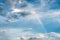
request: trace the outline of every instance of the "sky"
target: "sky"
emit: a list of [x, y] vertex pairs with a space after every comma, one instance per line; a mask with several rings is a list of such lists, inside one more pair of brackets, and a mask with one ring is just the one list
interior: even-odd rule
[[[0, 36], [5, 37], [2, 33], [2, 36], [1, 33], [6, 32], [4, 33], [7, 37], [6, 33], [7, 35], [8, 33], [10, 40], [18, 40], [13, 38], [16, 38], [18, 35], [20, 37], [26, 35], [39, 35], [41, 33], [45, 35], [45, 33], [49, 34], [47, 33], [51, 34], [49, 33], [53, 32], [51, 33], [58, 36], [59, 34], [60, 36], [59, 32], [60, 34], [60, 0], [0, 0]], [[4, 38], [2, 38], [4, 39], [0, 38], [1, 40], [5, 40]], [[7, 40], [9, 39], [5, 39]]]

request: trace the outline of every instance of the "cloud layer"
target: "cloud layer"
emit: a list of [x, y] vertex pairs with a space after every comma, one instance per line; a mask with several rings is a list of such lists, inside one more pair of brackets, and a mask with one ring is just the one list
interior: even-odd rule
[[[51, 0], [33, 0], [33, 1], [32, 0], [30, 1], [29, 0], [6, 0], [5, 3], [2, 2], [0, 3], [1, 6], [0, 6], [1, 14], [0, 15], [6, 17], [7, 19], [6, 20], [9, 22], [10, 21], [10, 22], [14, 22], [20, 20], [20, 17], [21, 19], [26, 18], [29, 19], [30, 18], [31, 19], [30, 17], [34, 17], [33, 15], [37, 15], [38, 14], [38, 16], [42, 17], [42, 18], [45, 18], [44, 16], [52, 17], [52, 16], [55, 16], [57, 14], [58, 10], [57, 11], [49, 9], [52, 8], [53, 9], [52, 5], [55, 7], [55, 4], [57, 6], [59, 3], [57, 3], [58, 1], [55, 0], [52, 0], [52, 1]], [[36, 6], [35, 4], [40, 4]], [[24, 16], [24, 17], [21, 17], [21, 16]], [[6, 7], [6, 5], [8, 6]], [[4, 7], [6, 7], [5, 9]], [[58, 7], [56, 7], [57, 9]], [[48, 16], [49, 14], [50, 16]], [[25, 17], [26, 15], [27, 17]], [[8, 10], [10, 10], [8, 11]], [[32, 14], [34, 14], [32, 15]], [[51, 12], [52, 11], [52, 12]], [[31, 16], [30, 15], [31, 15]], [[32, 18], [33, 19], [33, 18]]]
[[[28, 31], [24, 31], [27, 29], [21, 30], [23, 29], [0, 29], [0, 40], [60, 40], [60, 34], [58, 33], [53, 32], [44, 34], [45, 33], [37, 33], [35, 34], [30, 31], [26, 30]], [[30, 30], [31, 30], [31, 29], [30, 28]]]

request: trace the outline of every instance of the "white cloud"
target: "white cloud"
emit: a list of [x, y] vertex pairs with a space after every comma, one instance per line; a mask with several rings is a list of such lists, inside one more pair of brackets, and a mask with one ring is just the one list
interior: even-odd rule
[[18, 9], [13, 9], [12, 13], [17, 12], [22, 12], [24, 10]]
[[29, 30], [33, 30], [31, 28], [23, 29], [14, 29], [8, 28], [6, 29], [0, 29], [0, 40], [20, 40], [20, 37], [24, 35], [30, 34], [32, 32]]
[[[16, 11], [16, 13], [19, 12], [27, 11], [29, 13], [34, 14], [30, 16], [29, 14], [29, 16], [25, 15], [28, 17], [26, 17], [28, 20], [35, 19], [35, 15], [37, 17], [38, 15], [40, 19], [42, 16], [37, 13], [36, 10], [38, 10], [40, 8], [35, 8], [33, 4], [26, 2], [26, 0], [22, 0], [24, 1], [20, 0], [7, 0], [6, 3], [10, 5], [9, 6], [12, 8], [12, 12], [11, 10], [10, 14], [6, 15], [9, 17], [9, 16], [11, 13], [11, 12], [15, 14]], [[24, 4], [24, 2], [28, 5], [26, 7], [22, 9], [21, 8], [17, 8], [16, 9], [15, 4], [19, 3], [18, 4], [22, 2], [17, 3], [19, 2], [18, 1], [22, 1]], [[45, 4], [45, 0], [42, 1], [42, 0], [41, 1], [41, 5], [43, 2], [43, 6]], [[12, 19], [10, 20], [7, 21], [13, 22], [16, 20], [14, 19]], [[41, 6], [43, 7], [42, 4]], [[19, 20], [18, 18], [17, 20]], [[40, 6], [39, 5], [39, 7], [40, 7]], [[40, 9], [40, 10], [41, 10], [42, 9]], [[19, 18], [20, 18], [20, 17], [19, 16]], [[23, 18], [22, 17], [22, 19], [23, 19]]]
[[[0, 40], [20, 40], [21, 38], [25, 40], [27, 40], [32, 39], [30, 38], [37, 40], [37, 39], [41, 40], [39, 39], [43, 40], [47, 40], [45, 39], [50, 40], [55, 40], [53, 39], [60, 40], [57, 38], [60, 38], [60, 33], [50, 32], [52, 33], [37, 33], [35, 34], [30, 31], [23, 31], [27, 29], [21, 30], [23, 29], [14, 29], [8, 28], [10, 29], [0, 29]], [[31, 30], [31, 28], [28, 28], [28, 30]]]
[[42, 18], [45, 18], [49, 20], [50, 18], [52, 22], [53, 21], [60, 23], [60, 10], [54, 10], [56, 11], [52, 10], [51, 12], [51, 10], [47, 12], [43, 15], [42, 13]]
[[31, 38], [33, 40], [33, 39], [38, 40], [36, 39], [43, 40], [60, 40], [57, 38], [59, 38], [58, 34], [59, 36], [60, 34], [56, 33], [52, 32], [54, 33], [48, 33], [50, 34], [46, 33], [48, 34], [39, 33], [41, 34], [36, 33], [38, 34], [33, 34], [33, 35], [26, 37], [28, 36], [21, 37], [25, 40], [29, 40]]
[[[33, 4], [26, 2], [26, 0], [23, 0], [23, 1], [22, 0], [8, 0], [5, 2], [10, 5], [9, 6], [11, 6], [12, 9], [12, 13], [16, 12], [17, 13], [17, 12], [27, 11], [29, 13], [31, 12], [33, 15], [37, 15], [38, 14], [38, 16], [40, 16], [40, 19], [43, 16], [44, 17], [44, 16], [48, 16], [48, 17], [55, 17], [56, 15], [59, 15], [59, 13], [56, 12], [53, 12], [53, 11], [52, 12], [48, 12], [48, 11], [50, 11], [50, 10], [46, 10], [50, 8], [48, 6], [56, 1], [55, 0], [50, 1], [50, 0], [38, 0], [41, 1], [41, 5], [37, 7], [34, 6]], [[19, 4], [19, 3], [26, 3], [28, 5], [25, 8], [17, 8], [15, 6], [16, 3], [19, 1], [19, 3], [18, 3]], [[30, 19], [34, 19], [36, 17], [31, 15], [31, 16], [30, 15], [26, 17], [28, 19], [30, 20]], [[42, 9], [42, 12], [44, 12], [43, 15], [41, 15], [42, 13], [40, 13]], [[47, 13], [43, 11], [47, 11]], [[13, 22], [11, 20], [8, 21]], [[50, 4], [48, 2], [50, 2]], [[39, 12], [37, 12], [38, 10]], [[15, 21], [15, 19], [13, 19]], [[35, 13], [37, 13], [35, 14]], [[29, 18], [31, 18], [29, 19]], [[11, 13], [11, 12], [10, 12]], [[45, 14], [45, 15], [44, 14]], [[44, 15], [44, 16], [43, 15]], [[20, 18], [20, 17], [19, 18]], [[19, 20], [19, 19], [18, 19]]]

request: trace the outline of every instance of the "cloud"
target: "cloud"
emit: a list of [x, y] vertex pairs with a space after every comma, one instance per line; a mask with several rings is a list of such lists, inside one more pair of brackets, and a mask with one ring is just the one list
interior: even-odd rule
[[28, 40], [34, 40], [32, 39], [37, 40], [37, 39], [40, 40], [47, 40], [45, 39], [50, 40], [55, 40], [53, 39], [58, 40], [59, 40], [60, 36], [60, 33], [51, 32], [49, 33], [37, 33], [35, 34], [29, 31], [27, 31], [32, 29], [28, 28], [28, 29], [29, 30], [25, 31], [27, 29], [21, 30], [23, 29], [13, 29], [9, 28], [11, 29], [0, 29], [0, 40], [23, 40], [21, 39]]
[[39, 33], [35, 34], [34, 34], [30, 36], [31, 35], [27, 36], [23, 36], [22, 39], [27, 40], [59, 40], [60, 37], [57, 35], [60, 35], [59, 33], [58, 33], [50, 32], [52, 33], [49, 33], [45, 34], [41, 33], [37, 34]]
[[[36, 11], [35, 10], [21, 10], [21, 9], [17, 9], [15, 8], [13, 9], [14, 10], [7, 14], [7, 18], [9, 19], [7, 20], [8, 22], [14, 22], [14, 21], [17, 21], [23, 19], [24, 20], [27, 19], [27, 20], [32, 20], [32, 19], [35, 19], [38, 18], [38, 17], [41, 18], [41, 16], [39, 14], [36, 14]], [[21, 18], [21, 19], [20, 18]]]
[[26, 29], [22, 30], [24, 29], [0, 29], [0, 40], [20, 40], [21, 36], [26, 35], [32, 33], [29, 31], [33, 29], [28, 28]]
[[[14, 22], [14, 21], [19, 20], [20, 16], [21, 18], [24, 19], [21, 17], [21, 15], [24, 16], [25, 19], [25, 16], [27, 16], [26, 18], [29, 19], [30, 18], [30, 19], [32, 18], [33, 20], [35, 16], [33, 16], [33, 15], [37, 15], [40, 16], [41, 19], [41, 15], [39, 15], [40, 14], [40, 12], [39, 13], [37, 11], [41, 11], [42, 10], [43, 13], [44, 9], [47, 10], [47, 8], [49, 8], [49, 7], [47, 7], [48, 6], [47, 3], [48, 3], [48, 1], [42, 0], [39, 1], [39, 0], [37, 0], [37, 2], [41, 2], [41, 6], [35, 7], [34, 4], [27, 2], [27, 0], [23, 0], [23, 1], [22, 0], [7, 0], [6, 3], [8, 6], [10, 6], [12, 11], [9, 12], [6, 14], [8, 22], [10, 21], [10, 22]], [[16, 7], [17, 6], [25, 5], [25, 4], [28, 6], [25, 6], [25, 8]], [[33, 15], [30, 16], [30, 14], [33, 14]], [[23, 12], [23, 13], [20, 13], [20, 12]], [[29, 16], [27, 14], [29, 14]], [[13, 15], [12, 17], [11, 15]], [[36, 2], [36, 0], [35, 1]], [[22, 4], [20, 5], [20, 4]], [[28, 13], [26, 14], [26, 13]], [[28, 17], [30, 17], [28, 18]], [[47, 3], [46, 3], [47, 2]], [[46, 6], [46, 7], [45, 6]], [[47, 8], [46, 8], [47, 7]], [[45, 8], [46, 8], [46, 9]], [[26, 12], [27, 11], [27, 12]], [[26, 12], [26, 13], [25, 13]], [[19, 13], [19, 14], [18, 13]], [[24, 14], [23, 13], [24, 13]], [[35, 14], [34, 14], [35, 13]], [[4, 15], [4, 14], [3, 14]], [[10, 16], [9, 15], [10, 15]]]
[[50, 19], [51, 21], [55, 21], [59, 23], [60, 17], [60, 10], [56, 10], [54, 11], [54, 10], [47, 12], [45, 12], [47, 13], [43, 15], [42, 13], [42, 18]]
[[6, 3], [11, 9], [16, 8], [23, 8], [27, 7], [28, 3], [27, 4], [26, 0], [6, 0]]
[[[31, 10], [33, 14], [34, 13], [33, 10], [34, 10], [32, 6], [33, 6], [33, 5], [24, 1], [20, 0], [6, 0], [6, 3], [4, 3], [11, 7], [11, 11], [7, 12], [6, 14], [4, 13], [1, 14], [6, 16], [3, 16], [7, 18], [7, 20], [6, 18], [7, 22], [11, 21], [9, 22], [14, 22], [20, 20], [19, 18], [22, 18], [23, 20], [23, 17], [20, 16], [24, 16], [25, 19], [25, 15], [26, 16], [27, 16], [26, 18], [29, 19], [27, 18], [28, 16], [29, 15], [31, 14]], [[28, 6], [27, 6], [24, 8], [23, 9], [15, 7], [18, 6], [17, 5], [17, 1], [20, 6], [20, 3], [21, 5], [25, 5], [26, 2]], [[21, 3], [22, 1], [24, 3]], [[13, 1], [14, 1], [14, 2], [13, 3]], [[18, 2], [18, 1], [19, 1], [20, 2]], [[8, 4], [8, 2], [9, 2], [9, 3]], [[16, 6], [15, 5], [16, 3]], [[26, 11], [26, 9], [27, 9], [27, 10]]]

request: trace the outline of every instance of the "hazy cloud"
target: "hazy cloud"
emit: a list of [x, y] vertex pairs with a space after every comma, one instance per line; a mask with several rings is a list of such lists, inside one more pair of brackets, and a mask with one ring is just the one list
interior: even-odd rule
[[[44, 34], [45, 33], [37, 33], [35, 34], [29, 31], [23, 31], [27, 29], [21, 30], [23, 29], [0, 29], [0, 39], [3, 40], [20, 40], [24, 39], [25, 40], [34, 40], [32, 39], [38, 40], [36, 39], [41, 40], [39, 39], [43, 40], [47, 40], [45, 39], [50, 40], [55, 40], [53, 39], [58, 40], [59, 40], [60, 36], [60, 34], [58, 33], [53, 32]], [[28, 30], [29, 30], [29, 29], [28, 28]], [[31, 29], [30, 28], [30, 30], [31, 30]]]

